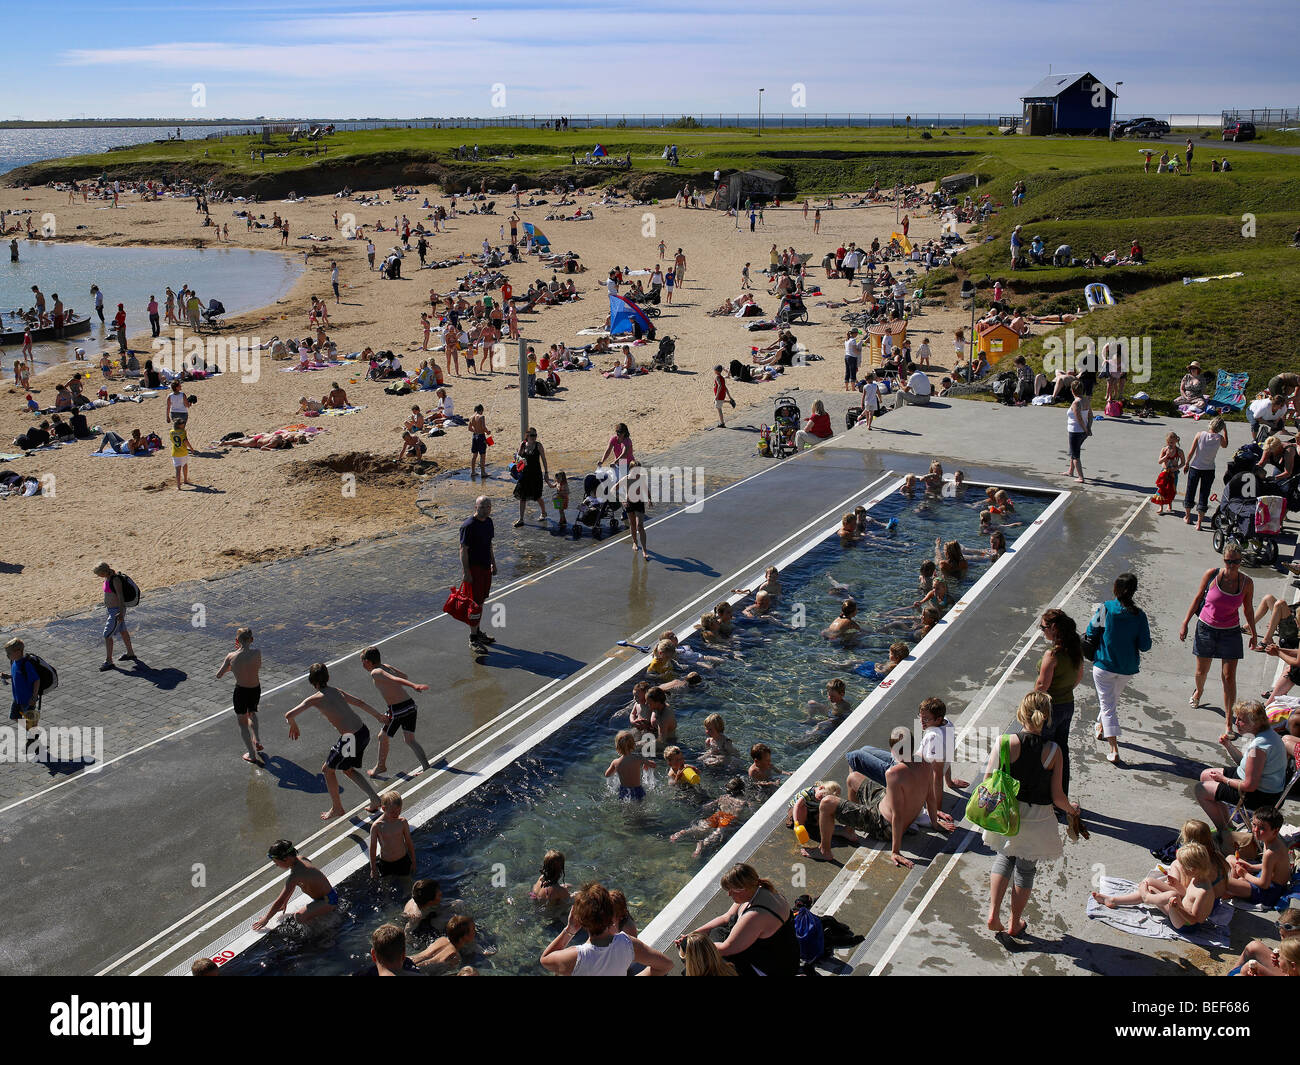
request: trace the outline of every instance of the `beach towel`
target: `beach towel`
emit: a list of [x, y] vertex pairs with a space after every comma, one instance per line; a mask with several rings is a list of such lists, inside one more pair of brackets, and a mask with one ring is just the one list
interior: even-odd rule
[[1207, 401], [1207, 411], [1225, 409], [1239, 412], [1246, 403], [1245, 389], [1249, 379], [1248, 373], [1231, 373], [1221, 369], [1217, 371], [1216, 387], [1213, 397]]
[[332, 408], [324, 409], [318, 413], [322, 416], [340, 416], [352, 414], [366, 409], [365, 405], [359, 406], [355, 405], [343, 408]]
[[1225, 279], [1230, 279], [1244, 276], [1243, 272], [1239, 271], [1232, 273], [1191, 278], [1183, 278], [1181, 282], [1185, 285], [1195, 283], [1204, 283], [1212, 280]]
[[23, 453], [0, 453], [0, 462], [9, 462], [24, 457]]
[[131, 452], [118, 452], [110, 450], [92, 452], [92, 457], [128, 457], [147, 458], [152, 457], [157, 453], [158, 449], [154, 449], [145, 454], [135, 454]]
[[[1219, 900], [1209, 918], [1193, 931], [1176, 931], [1163, 913], [1146, 906], [1134, 906], [1109, 909], [1090, 897], [1086, 908], [1088, 916], [1123, 932], [1147, 938], [1189, 942], [1207, 948], [1229, 949], [1231, 944], [1228, 928], [1232, 917], [1232, 907]], [[1108, 895], [1124, 894], [1136, 890], [1136, 883], [1118, 878], [1102, 876], [1100, 882], [1100, 893]], [[1159, 875], [1157, 870], [1152, 875]]]

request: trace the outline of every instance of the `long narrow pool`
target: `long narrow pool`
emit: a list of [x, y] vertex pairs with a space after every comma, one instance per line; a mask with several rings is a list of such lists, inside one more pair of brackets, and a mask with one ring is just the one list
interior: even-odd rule
[[[644, 804], [620, 804], [603, 772], [615, 755], [614, 736], [628, 724], [629, 682], [415, 832], [418, 876], [436, 879], [457, 910], [474, 916], [483, 950], [468, 960], [484, 973], [536, 974], [540, 952], [562, 926], [568, 912], [546, 912], [528, 898], [544, 852], [556, 848], [567, 856], [566, 880], [575, 885], [594, 878], [627, 894], [632, 917], [642, 928], [691, 879], [709, 855], [694, 858], [692, 841], [671, 842], [670, 835], [696, 821], [699, 805], [668, 784], [662, 764]], [[920, 563], [934, 556], [936, 538], [957, 539], [968, 549], [983, 549], [977, 512], [986, 505], [983, 488], [968, 485], [953, 496], [892, 494], [872, 507], [873, 518], [899, 520], [896, 529], [846, 545], [831, 533], [781, 573], [783, 591], [774, 622], [739, 618], [723, 655], [699, 687], [674, 693], [679, 745], [693, 764], [700, 764], [706, 715], [720, 713], [741, 757], [732, 768], [702, 769], [704, 792], [716, 797], [729, 777], [744, 774], [751, 744], [762, 741], [772, 748], [774, 765], [792, 771], [827, 733], [810, 723], [804, 710], [809, 699], [823, 699], [828, 679], [844, 678], [849, 704], [857, 706], [873, 685], [852, 669], [861, 662], [885, 659], [890, 642], [911, 637], [883, 627], [883, 618], [912, 612]], [[390, 888], [372, 884], [364, 870], [340, 885], [340, 919], [330, 930], [305, 940], [292, 924], [260, 941], [224, 966], [231, 974], [342, 974], [366, 964], [370, 933], [377, 925], [400, 914], [402, 903]], [[858, 605], [863, 634], [848, 646], [828, 641], [821, 632], [838, 614], [844, 593], [835, 586], [847, 586]], [[1048, 507], [1048, 498], [1017, 492], [1006, 538], [1011, 543]], [[952, 591], [955, 600], [989, 568], [990, 561], [979, 558]], [[411, 954], [424, 945], [422, 939], [407, 944]], [[447, 906], [436, 923], [442, 925], [453, 910]], [[749, 789], [755, 806], [764, 798]]]

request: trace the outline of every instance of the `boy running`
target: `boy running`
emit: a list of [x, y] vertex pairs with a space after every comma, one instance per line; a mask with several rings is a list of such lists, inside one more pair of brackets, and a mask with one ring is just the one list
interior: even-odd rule
[[371, 799], [367, 812], [374, 813], [380, 810], [379, 797], [364, 774], [358, 772], [370, 735], [367, 727], [351, 707], [361, 708], [382, 724], [387, 724], [387, 719], [363, 701], [329, 685], [329, 674], [325, 663], [313, 663], [309, 671], [308, 680], [317, 691], [285, 714], [291, 740], [297, 740], [301, 735], [295, 717], [309, 708], [317, 708], [340, 735], [338, 740], [330, 751], [322, 768], [332, 803], [331, 808], [319, 816], [326, 821], [346, 814], [341, 801], [336, 772], [341, 771]]
[[242, 627], [236, 633], [236, 649], [226, 656], [215, 678], [220, 679], [228, 671], [234, 674], [235, 681], [233, 707], [247, 751], [241, 758], [246, 761], [261, 768], [266, 764], [260, 753], [264, 750], [258, 734], [257, 715], [260, 698], [260, 682], [261, 650], [252, 650], [253, 635], [250, 628]]
[[414, 737], [418, 709], [413, 699], [406, 695], [403, 688], [421, 692], [428, 690], [429, 685], [412, 683], [404, 672], [391, 665], [382, 664], [379, 649], [373, 646], [363, 652], [361, 658], [362, 665], [369, 673], [389, 711], [388, 720], [380, 734], [377, 764], [367, 773], [372, 779], [387, 772], [386, 762], [391, 738], [401, 729], [404, 740], [420, 760], [421, 768], [411, 775], [418, 775], [429, 768], [428, 756]]

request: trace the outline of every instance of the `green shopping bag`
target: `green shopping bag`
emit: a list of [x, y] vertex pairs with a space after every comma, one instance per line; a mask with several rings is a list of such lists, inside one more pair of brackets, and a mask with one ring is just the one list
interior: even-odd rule
[[1020, 823], [1018, 798], [1019, 784], [1010, 774], [1008, 752], [1009, 736], [1003, 735], [1000, 741], [1000, 759], [998, 769], [981, 782], [972, 794], [966, 809], [966, 818], [973, 824], [1006, 836], [1014, 836], [1018, 834]]

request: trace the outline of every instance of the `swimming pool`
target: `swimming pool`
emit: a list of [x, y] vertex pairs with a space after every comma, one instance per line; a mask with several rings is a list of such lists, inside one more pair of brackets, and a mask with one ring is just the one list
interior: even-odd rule
[[[634, 920], [643, 928], [703, 866], [708, 855], [696, 860], [691, 842], [671, 843], [668, 836], [696, 820], [696, 805], [673, 793], [662, 770], [643, 805], [620, 805], [602, 774], [612, 758], [615, 732], [626, 725], [630, 680], [415, 832], [418, 874], [439, 880], [446, 898], [459, 898], [496, 953], [470, 959], [484, 973], [529, 974], [541, 972], [536, 957], [563, 924], [566, 913], [541, 913], [527, 897], [543, 853], [553, 847], [567, 854], [566, 880], [574, 884], [596, 878], [627, 893]], [[728, 659], [707, 674], [707, 684], [672, 699], [678, 718], [678, 742], [693, 764], [699, 764], [705, 715], [718, 711], [743, 757], [732, 772], [702, 769], [705, 791], [715, 796], [731, 772], [743, 773], [750, 744], [760, 740], [772, 747], [776, 766], [795, 770], [822, 737], [803, 716], [806, 700], [821, 697], [830, 676], [845, 679], [849, 704], [856, 707], [873, 685], [847, 667], [882, 657], [897, 634], [877, 632], [870, 619], [914, 602], [919, 562], [933, 556], [935, 538], [961, 538], [969, 546], [985, 546], [975, 534], [984, 490], [972, 485], [954, 498], [889, 495], [872, 506], [873, 517], [899, 519], [898, 536], [845, 547], [831, 533], [783, 570], [782, 623], [738, 622], [735, 643], [742, 660]], [[401, 899], [370, 883], [364, 871], [340, 884], [342, 922], [325, 936], [305, 943], [289, 932], [261, 939], [223, 967], [235, 974], [333, 974], [353, 971], [364, 963], [373, 927], [400, 912]], [[831, 594], [830, 577], [853, 590], [866, 634], [851, 648], [832, 646], [819, 633], [839, 612], [840, 596]], [[1049, 506], [1049, 497], [1015, 493], [1022, 527], [1006, 530], [1012, 543]], [[988, 570], [989, 562], [973, 562], [969, 575], [954, 588], [957, 598]]]

